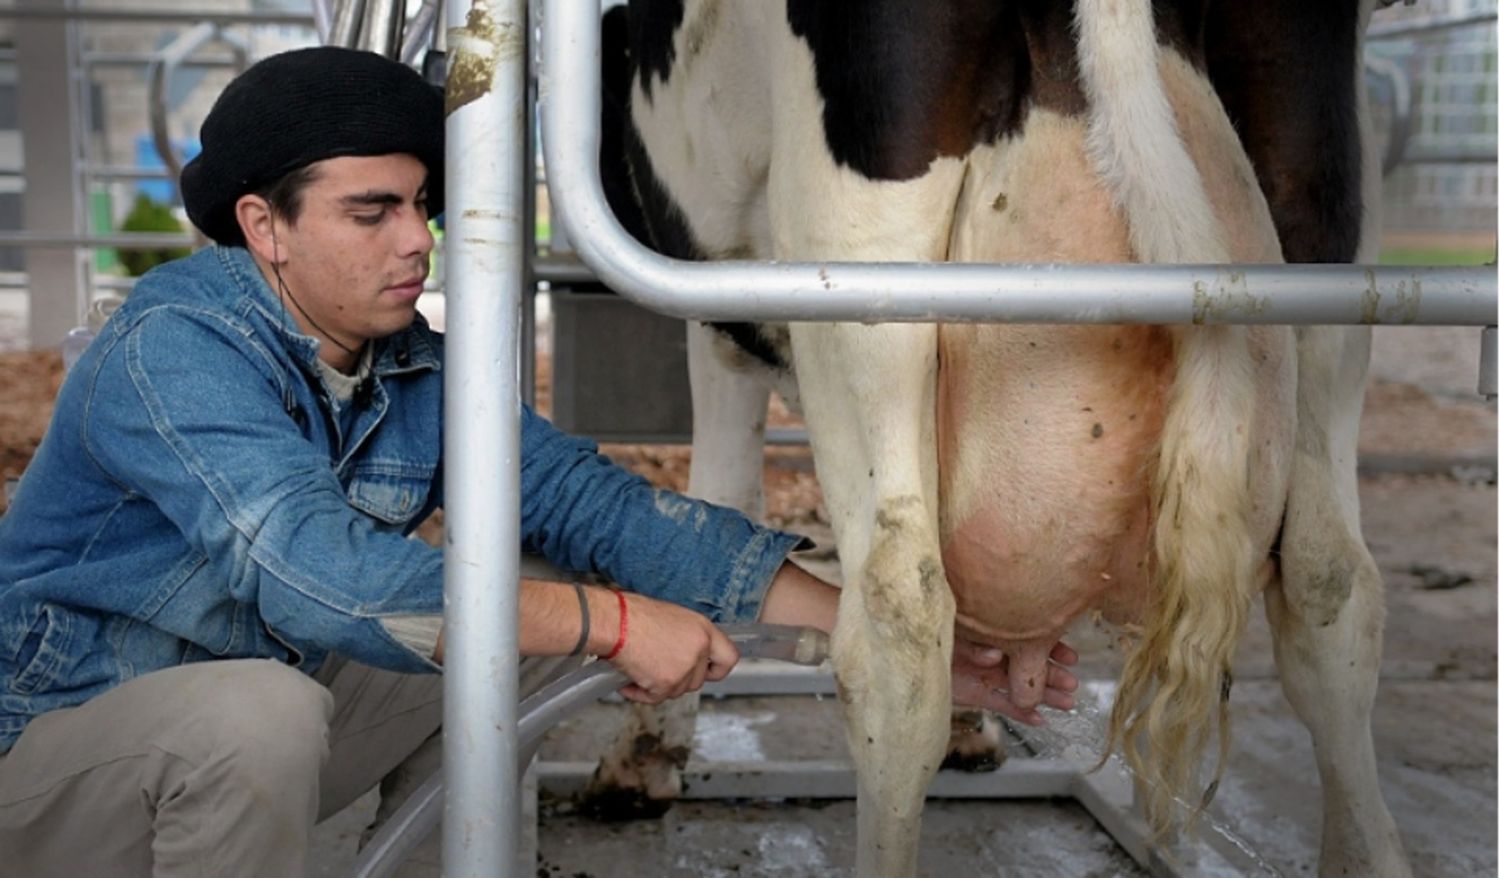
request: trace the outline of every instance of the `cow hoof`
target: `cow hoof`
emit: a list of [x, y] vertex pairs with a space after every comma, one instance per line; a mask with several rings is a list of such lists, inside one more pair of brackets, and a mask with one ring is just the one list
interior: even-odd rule
[[681, 794], [681, 776], [677, 766], [669, 762], [653, 761], [631, 765], [626, 772], [615, 772], [613, 777], [607, 776], [602, 765], [578, 799], [578, 811], [600, 821], [613, 822], [660, 818]]
[[674, 799], [653, 799], [642, 790], [622, 788], [596, 789], [591, 788], [583, 793], [577, 803], [577, 812], [600, 822], [620, 822], [657, 819], [663, 816], [673, 803]]
[[972, 773], [982, 773], [996, 770], [1006, 760], [1006, 754], [1000, 738], [1001, 725], [995, 717], [987, 711], [977, 710], [956, 711], [952, 714], [949, 747], [941, 768]]
[[659, 818], [682, 793], [681, 771], [688, 757], [687, 747], [664, 747], [659, 737], [644, 733], [635, 739], [631, 757], [624, 764], [606, 759], [600, 764], [579, 800], [579, 810], [600, 820], [613, 821]]

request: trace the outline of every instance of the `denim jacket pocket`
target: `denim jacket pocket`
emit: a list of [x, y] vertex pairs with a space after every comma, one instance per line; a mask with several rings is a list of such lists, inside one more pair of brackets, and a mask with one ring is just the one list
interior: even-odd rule
[[435, 467], [409, 464], [391, 464], [372, 461], [357, 466], [346, 492], [350, 505], [385, 524], [398, 527], [404, 526], [424, 508], [430, 489]]
[[54, 679], [59, 665], [67, 655], [72, 632], [70, 615], [50, 605], [42, 605], [31, 628], [23, 639], [15, 661], [17, 672], [10, 685], [10, 689], [17, 694], [27, 695], [45, 689]]

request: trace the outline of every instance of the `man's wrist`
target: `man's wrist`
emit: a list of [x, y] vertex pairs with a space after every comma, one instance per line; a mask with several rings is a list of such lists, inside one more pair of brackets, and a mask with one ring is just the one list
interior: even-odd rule
[[611, 651], [619, 638], [620, 628], [620, 609], [618, 599], [612, 591], [595, 586], [586, 586], [585, 591], [591, 617], [591, 627], [585, 652], [591, 655], [602, 656]]

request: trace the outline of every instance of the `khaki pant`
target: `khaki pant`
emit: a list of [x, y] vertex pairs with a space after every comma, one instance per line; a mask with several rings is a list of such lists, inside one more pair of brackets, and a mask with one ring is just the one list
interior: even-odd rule
[[343, 809], [422, 748], [427, 771], [438, 764], [436, 743], [442, 715], [440, 675], [401, 675], [347, 662], [335, 662], [315, 679], [272, 660], [233, 660], [192, 664], [143, 675], [79, 706], [47, 713], [33, 720], [7, 756], [0, 757], [0, 871], [30, 878], [90, 876], [298, 876], [307, 874], [310, 833], [314, 823]]

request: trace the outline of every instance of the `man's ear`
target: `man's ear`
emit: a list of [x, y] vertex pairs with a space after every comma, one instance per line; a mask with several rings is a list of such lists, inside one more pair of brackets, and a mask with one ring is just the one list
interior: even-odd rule
[[278, 245], [274, 225], [276, 219], [268, 201], [260, 195], [246, 194], [238, 199], [235, 206], [236, 219], [245, 237], [248, 249], [263, 260], [275, 266], [285, 262], [285, 254]]

